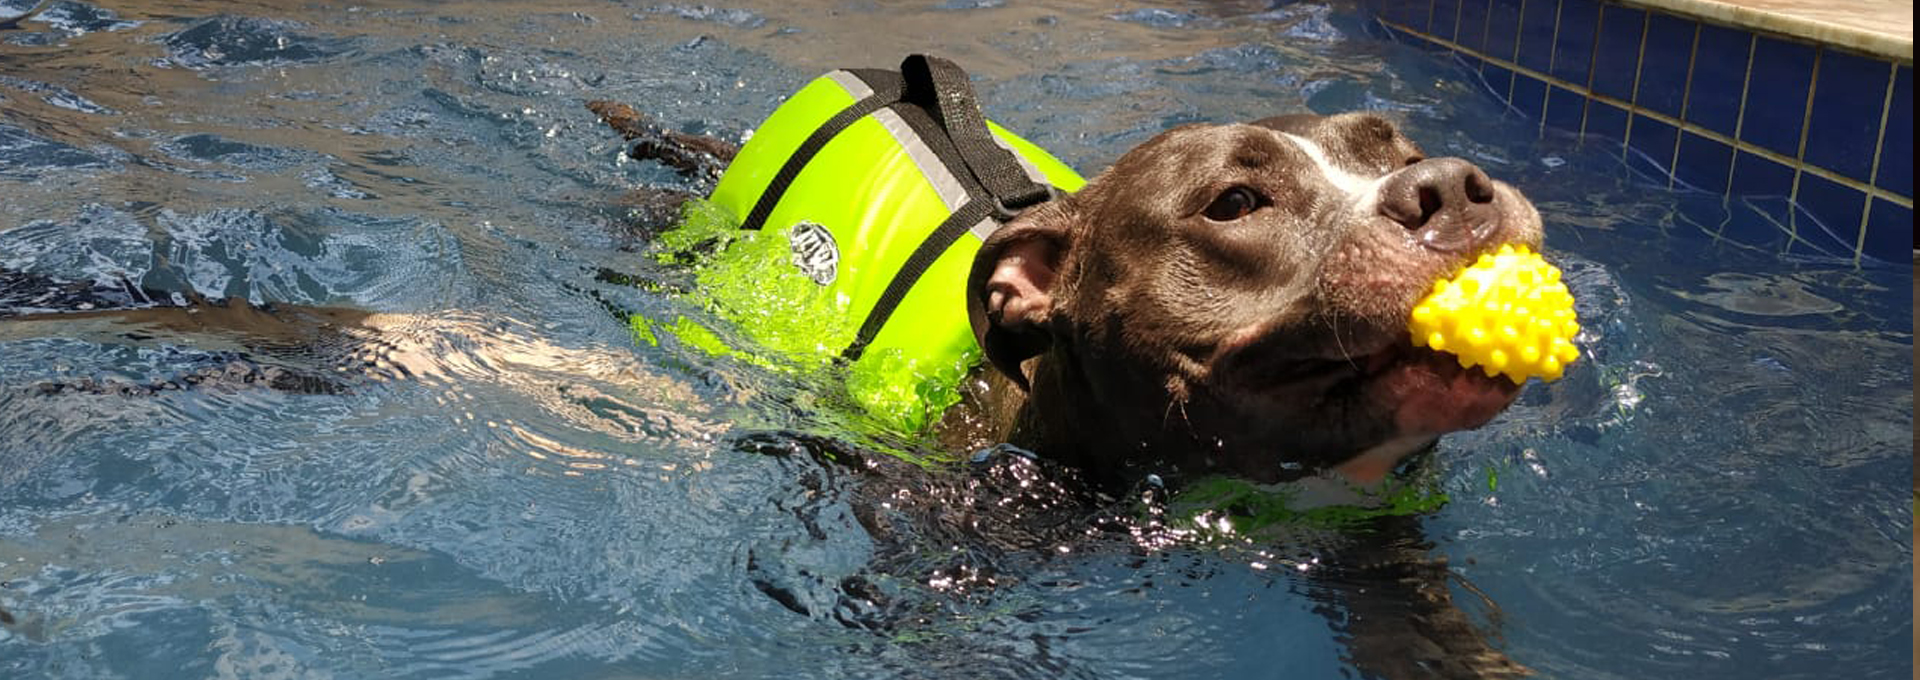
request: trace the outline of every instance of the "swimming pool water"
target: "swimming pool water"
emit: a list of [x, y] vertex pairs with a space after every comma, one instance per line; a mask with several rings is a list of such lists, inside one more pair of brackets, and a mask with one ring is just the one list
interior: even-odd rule
[[[887, 444], [837, 432], [815, 382], [673, 345], [638, 345], [617, 310], [662, 319], [701, 311], [673, 288], [684, 275], [652, 261], [617, 198], [632, 186], [689, 188], [663, 169], [630, 162], [581, 102], [614, 98], [684, 130], [738, 138], [809, 77], [842, 66], [890, 66], [914, 50], [951, 57], [975, 73], [987, 114], [1089, 174], [1168, 125], [1368, 108], [1392, 116], [1432, 155], [1464, 156], [1531, 195], [1548, 223], [1548, 248], [1580, 299], [1586, 359], [1551, 387], [1536, 383], [1493, 425], [1447, 438], [1425, 469], [1449, 502], [1411, 520], [1421, 531], [1393, 554], [1445, 561], [1453, 603], [1513, 661], [1554, 678], [1908, 677], [1912, 648], [1910, 457], [1912, 312], [1905, 265], [1847, 259], [1852, 247], [1820, 233], [1755, 244], [1716, 237], [1727, 222], [1772, 219], [1784, 203], [1667, 191], [1601, 145], [1548, 131], [1496, 106], [1464, 69], [1371, 37], [1351, 4], [998, 2], [674, 3], [378, 2], [290, 7], [241, 2], [61, 3], [0, 32], [0, 269], [61, 281], [106, 306], [143, 304], [124, 282], [190, 296], [355, 309], [337, 332], [310, 337], [257, 326], [255, 347], [114, 324], [86, 314], [0, 318], [0, 604], [0, 677], [936, 677], [1354, 677], [1386, 666], [1358, 619], [1415, 615], [1417, 607], [1331, 588], [1315, 560], [1329, 539], [1187, 537], [1144, 530], [1142, 516], [1051, 506], [1021, 486], [1072, 485], [1065, 472], [1011, 461], [985, 473], [895, 477], [834, 463]], [[939, 514], [900, 514], [899, 537], [872, 537], [860, 522], [884, 498], [917, 509], [996, 496], [1022, 500], [1021, 516], [1068, 519], [975, 527]], [[245, 385], [275, 371], [342, 378], [287, 391]], [[885, 593], [877, 615], [844, 593]], [[36, 305], [10, 289], [0, 301], [16, 313]], [[0, 17], [34, 3], [0, 0]]]

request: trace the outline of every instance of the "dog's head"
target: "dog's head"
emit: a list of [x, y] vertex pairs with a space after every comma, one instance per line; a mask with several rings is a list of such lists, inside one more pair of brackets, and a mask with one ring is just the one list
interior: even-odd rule
[[1510, 403], [1519, 389], [1507, 380], [1461, 369], [1453, 358], [1411, 346], [1406, 328], [1410, 309], [1439, 280], [1500, 244], [1541, 245], [1539, 214], [1520, 193], [1459, 158], [1430, 159], [1387, 120], [1367, 114], [1274, 117], [1253, 124], [1180, 127], [1133, 149], [1078, 193], [1030, 210], [986, 240], [968, 283], [977, 332], [991, 363], [1021, 383], [1025, 360], [1044, 355], [1045, 385], [1036, 377], [1030, 404], [1040, 412], [1079, 412], [1078, 426], [1106, 417], [1111, 427], [1168, 460], [1202, 454], [1212, 464], [1250, 472], [1289, 461], [1328, 468], [1385, 450], [1385, 467], [1444, 433], [1482, 425]]

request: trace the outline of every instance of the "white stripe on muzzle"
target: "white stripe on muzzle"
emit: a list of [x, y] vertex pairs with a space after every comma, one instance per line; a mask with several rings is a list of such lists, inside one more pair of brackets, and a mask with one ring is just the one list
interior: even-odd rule
[[1289, 140], [1313, 161], [1319, 169], [1323, 177], [1362, 207], [1370, 207], [1378, 198], [1380, 184], [1386, 179], [1384, 175], [1378, 178], [1369, 178], [1351, 173], [1333, 164], [1324, 151], [1315, 141], [1282, 131], [1281, 136]]

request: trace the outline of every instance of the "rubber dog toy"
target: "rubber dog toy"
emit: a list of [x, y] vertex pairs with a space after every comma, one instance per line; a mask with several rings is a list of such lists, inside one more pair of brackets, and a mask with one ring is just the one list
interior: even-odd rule
[[1561, 377], [1566, 366], [1580, 355], [1571, 341], [1579, 329], [1572, 298], [1558, 269], [1524, 246], [1506, 246], [1492, 255], [1485, 255], [1451, 279], [1437, 281], [1432, 292], [1414, 307], [1409, 324], [1413, 344], [1455, 355], [1463, 367], [1480, 367], [1490, 377], [1503, 374], [1518, 385], [1533, 376], [1549, 382]]

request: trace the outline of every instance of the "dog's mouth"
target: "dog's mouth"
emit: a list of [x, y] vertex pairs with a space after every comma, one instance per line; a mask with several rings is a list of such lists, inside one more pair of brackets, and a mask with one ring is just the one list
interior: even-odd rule
[[1519, 393], [1521, 386], [1501, 375], [1488, 376], [1482, 369], [1462, 366], [1458, 356], [1408, 344], [1398, 344], [1368, 357], [1372, 369], [1363, 378], [1368, 395], [1393, 410], [1396, 427], [1404, 434], [1438, 434], [1475, 428], [1489, 421], [1507, 407]]
[[1225, 345], [1213, 364], [1217, 381], [1234, 392], [1256, 400], [1271, 400], [1281, 407], [1293, 408], [1353, 397], [1383, 411], [1399, 434], [1437, 435], [1477, 427], [1492, 419], [1518, 395], [1521, 386], [1501, 376], [1488, 376], [1483, 370], [1461, 366], [1458, 356], [1413, 345], [1403, 333], [1380, 333], [1369, 341], [1348, 340], [1335, 356], [1290, 356], [1272, 345], [1271, 337]]

